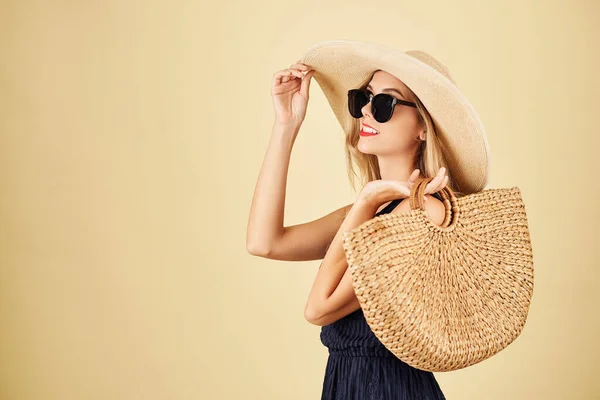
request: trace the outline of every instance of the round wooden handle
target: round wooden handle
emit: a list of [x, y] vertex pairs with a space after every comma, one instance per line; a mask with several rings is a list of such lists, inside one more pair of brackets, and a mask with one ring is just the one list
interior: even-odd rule
[[[456, 202], [456, 196], [450, 187], [445, 186], [440, 192], [445, 208], [445, 217], [441, 226], [446, 227], [450, 225], [453, 215], [454, 210], [454, 218], [456, 218], [459, 212], [459, 208]], [[410, 206], [411, 210], [425, 210], [424, 203], [424, 194], [426, 187], [434, 178], [430, 177], [428, 178], [421, 178], [412, 186], [409, 198]]]

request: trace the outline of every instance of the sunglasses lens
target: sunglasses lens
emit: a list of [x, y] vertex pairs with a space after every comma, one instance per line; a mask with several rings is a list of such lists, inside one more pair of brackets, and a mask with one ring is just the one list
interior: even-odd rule
[[[391, 118], [393, 111], [393, 97], [387, 94], [381, 93], [373, 97], [371, 107], [374, 119], [381, 123], [386, 122]], [[360, 118], [363, 116], [362, 109], [369, 101], [369, 97], [366, 91], [358, 89], [353, 89], [348, 91], [348, 109], [350, 114], [355, 118]]]
[[373, 98], [372, 107], [373, 116], [375, 120], [381, 123], [386, 122], [391, 118], [393, 111], [393, 97], [389, 95], [385, 94], [378, 94]]
[[367, 104], [369, 100], [365, 92], [358, 89], [353, 89], [348, 91], [348, 109], [350, 114], [355, 118], [360, 118], [363, 116], [362, 112], [362, 108]]

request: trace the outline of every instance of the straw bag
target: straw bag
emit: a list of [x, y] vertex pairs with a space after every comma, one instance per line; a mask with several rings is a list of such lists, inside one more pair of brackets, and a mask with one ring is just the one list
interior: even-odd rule
[[446, 217], [441, 227], [431, 220], [423, 204], [424, 188], [434, 178], [422, 178], [413, 185], [410, 195], [410, 212], [394, 214], [382, 214], [343, 234], [343, 245], [352, 277], [352, 284], [367, 322], [379, 341], [401, 360], [418, 369], [436, 372], [457, 370], [478, 363], [501, 351], [519, 336], [525, 324], [533, 292], [533, 256], [525, 208], [519, 187], [488, 189], [458, 198], [448, 186], [440, 192], [446, 208]]

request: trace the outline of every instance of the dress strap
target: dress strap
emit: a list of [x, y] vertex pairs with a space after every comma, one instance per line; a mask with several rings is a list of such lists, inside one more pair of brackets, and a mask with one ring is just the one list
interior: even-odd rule
[[401, 199], [394, 199], [393, 201], [389, 203], [386, 207], [377, 213], [376, 212], [376, 216], [383, 214], [385, 214], [390, 212], [403, 200]]

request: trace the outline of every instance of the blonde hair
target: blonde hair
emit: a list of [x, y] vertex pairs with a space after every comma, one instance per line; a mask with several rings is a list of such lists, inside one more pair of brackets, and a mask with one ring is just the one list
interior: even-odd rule
[[[417, 106], [420, 122], [426, 126], [426, 140], [421, 142], [416, 154], [415, 168], [419, 169], [421, 175], [425, 177], [432, 177], [436, 175], [441, 167], [445, 167], [448, 180], [446, 186], [451, 188], [457, 198], [465, 195], [455, 190], [455, 181], [445, 159], [443, 145], [439, 139], [434, 123], [429, 113], [416, 95], [413, 94], [414, 100]], [[345, 150], [349, 180], [356, 193], [357, 191], [356, 183], [358, 178], [360, 186], [359, 190], [370, 181], [381, 179], [377, 156], [360, 152], [356, 147], [360, 137], [360, 120], [351, 118], [349, 131], [346, 131]], [[358, 87], [365, 90], [374, 74], [381, 70], [377, 69]], [[438, 191], [435, 195], [440, 196]]]

